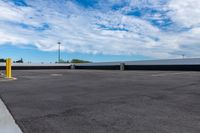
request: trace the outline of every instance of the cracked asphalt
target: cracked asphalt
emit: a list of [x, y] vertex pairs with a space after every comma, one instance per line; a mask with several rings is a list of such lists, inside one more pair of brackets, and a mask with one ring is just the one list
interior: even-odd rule
[[151, 71], [118, 71], [74, 70], [37, 70], [29, 71], [14, 71], [14, 76], [19, 80], [4, 82], [0, 82], [0, 95], [5, 104], [24, 133], [200, 133], [200, 72]]

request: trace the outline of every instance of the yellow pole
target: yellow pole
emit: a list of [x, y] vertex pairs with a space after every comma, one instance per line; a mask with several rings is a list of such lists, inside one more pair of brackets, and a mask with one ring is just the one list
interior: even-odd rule
[[10, 58], [6, 59], [6, 78], [12, 78], [12, 60], [13, 59]]

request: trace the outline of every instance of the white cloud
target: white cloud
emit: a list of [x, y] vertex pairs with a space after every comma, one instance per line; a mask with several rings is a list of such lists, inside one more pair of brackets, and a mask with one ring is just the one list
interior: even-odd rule
[[[41, 50], [48, 51], [52, 51], [57, 49], [56, 43], [61, 40], [62, 44], [62, 49], [67, 52], [97, 53], [113, 55], [141, 55], [150, 56], [156, 58], [167, 58], [178, 57], [181, 52], [188, 53], [189, 56], [199, 56], [197, 49], [200, 47], [198, 43], [200, 39], [198, 36], [200, 32], [199, 28], [195, 28], [185, 32], [179, 33], [162, 31], [145, 20], [131, 16], [127, 16], [123, 14], [122, 10], [116, 11], [110, 10], [106, 12], [98, 9], [86, 9], [70, 1], [65, 2], [64, 0], [59, 2], [53, 0], [45, 1], [41, 0], [33, 1], [31, 0], [27, 3], [32, 7], [21, 7], [13, 5], [13, 4], [0, 1], [0, 44], [11, 43], [14, 45], [34, 45]], [[169, 14], [175, 16], [170, 18], [178, 24], [186, 25], [182, 21], [180, 22], [179, 13], [182, 7], [177, 5], [179, 0], [171, 0], [167, 6], [173, 11]], [[44, 23], [50, 26], [45, 30], [37, 30], [38, 27], [42, 27]], [[111, 3], [118, 3], [123, 2], [120, 0], [110, 0]], [[154, 6], [158, 5], [160, 7], [159, 0], [153, 2]], [[24, 28], [20, 23], [26, 24]], [[195, 24], [199, 23], [197, 18], [196, 20]], [[133, 5], [134, 0], [130, 1]], [[173, 6], [173, 1], [174, 3], [177, 6]], [[135, 1], [136, 5], [139, 1]], [[190, 25], [194, 25], [191, 21]], [[154, 16], [159, 18], [161, 16]], [[184, 20], [189, 22], [191, 20]], [[143, 1], [148, 3], [149, 1]], [[162, 8], [166, 8], [166, 4], [165, 6]]]
[[0, 19], [3, 20], [10, 20], [15, 21], [21, 19], [22, 19], [23, 15], [23, 12], [19, 12], [21, 11], [17, 9], [8, 4], [7, 4], [4, 2], [0, 1], [0, 8], [1, 6], [0, 11]]
[[170, 15], [173, 21], [182, 26], [187, 27], [200, 26], [200, 1], [198, 0], [171, 0], [168, 5], [171, 10]]

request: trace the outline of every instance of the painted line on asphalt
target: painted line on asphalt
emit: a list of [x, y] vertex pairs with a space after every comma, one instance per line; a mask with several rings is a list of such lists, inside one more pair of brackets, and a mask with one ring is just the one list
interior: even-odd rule
[[57, 77], [62, 76], [64, 75], [62, 74], [51, 74], [51, 76]]
[[21, 129], [19, 127], [16, 123], [12, 116], [6, 107], [1, 99], [0, 100], [0, 133], [22, 133]]
[[158, 74], [156, 74], [150, 75], [154, 77], [165, 76], [175, 75], [188, 74], [192, 72], [179, 72], [177, 73], [166, 73], [162, 74], [164, 73]]

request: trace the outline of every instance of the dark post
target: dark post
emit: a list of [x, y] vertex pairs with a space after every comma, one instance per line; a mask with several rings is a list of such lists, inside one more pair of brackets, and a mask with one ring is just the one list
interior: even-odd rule
[[60, 55], [60, 48], [61, 42], [58, 42], [58, 62], [59, 64], [61, 59], [60, 58], [61, 53]]
[[120, 63], [120, 70], [123, 71], [125, 70], [125, 63]]
[[71, 64], [71, 69], [74, 70], [75, 68], [75, 64]]

